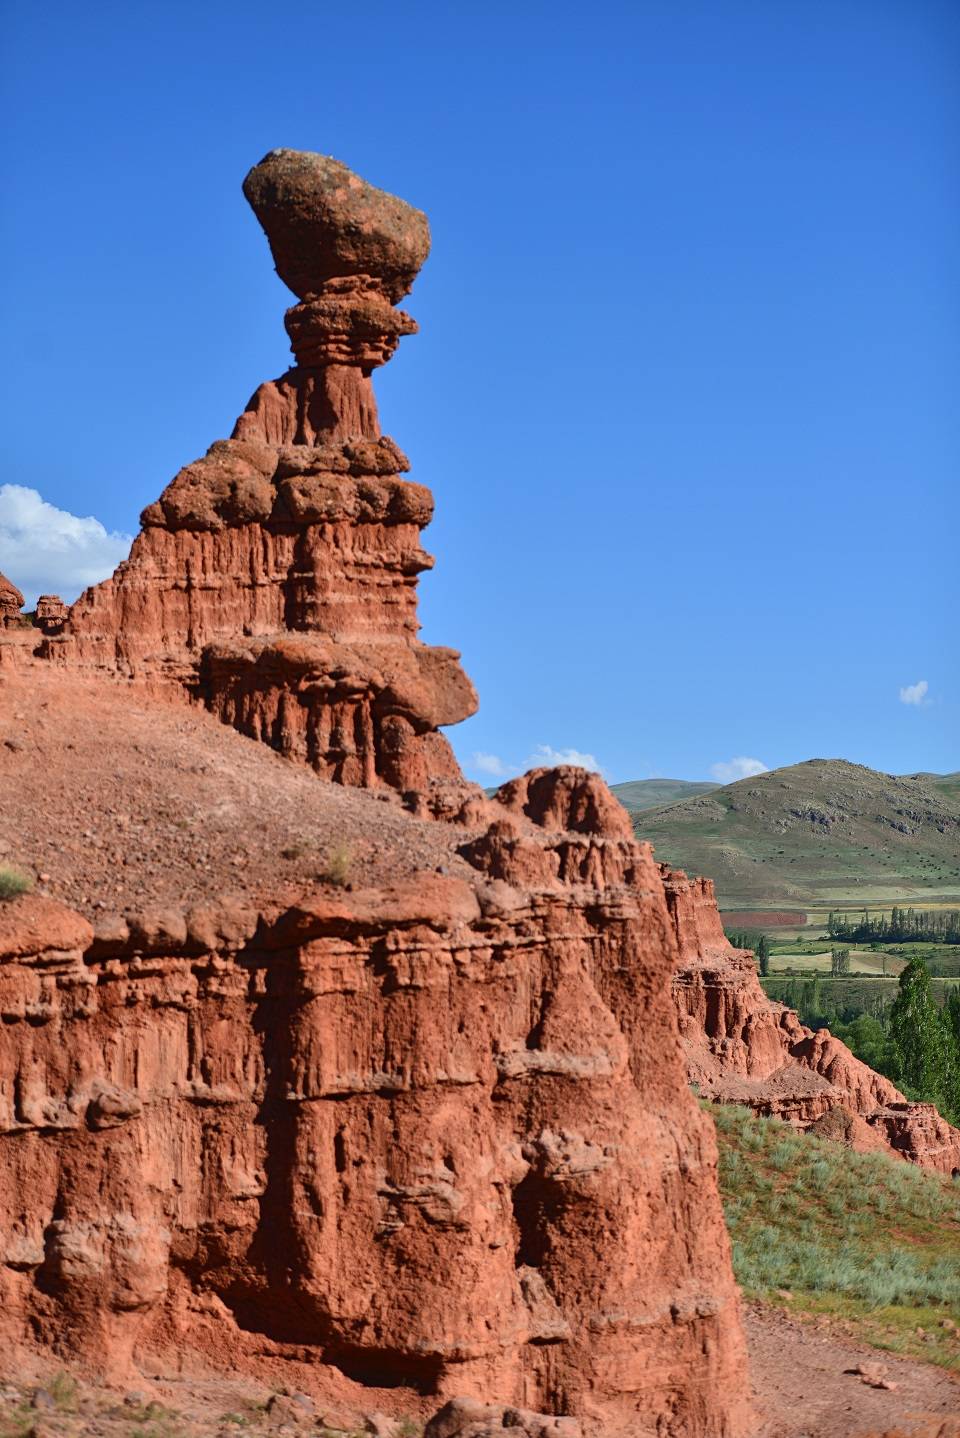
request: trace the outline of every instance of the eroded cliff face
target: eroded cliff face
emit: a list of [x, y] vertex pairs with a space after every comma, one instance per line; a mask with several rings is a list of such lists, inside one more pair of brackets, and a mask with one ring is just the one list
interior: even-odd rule
[[425, 1412], [455, 1394], [577, 1416], [588, 1434], [730, 1435], [747, 1431], [745, 1361], [737, 1298], [716, 1187], [714, 1132], [687, 1089], [668, 982], [676, 951], [663, 885], [648, 848], [624, 840], [534, 832], [514, 822], [510, 856], [494, 833], [502, 870], [525, 876], [535, 852], [549, 869], [569, 866], [571, 844], [595, 882], [526, 884], [478, 875], [475, 884], [427, 873], [391, 890], [315, 893], [278, 915], [199, 904], [187, 913], [102, 920], [97, 936], [78, 914], [31, 896], [0, 908], [0, 1119], [6, 1178], [0, 1190], [0, 1332], [8, 1345], [38, 1341], [119, 1372], [135, 1361], [207, 1363], [241, 1369], [284, 1357], [310, 1362], [320, 1391], [335, 1378], [350, 1396], [372, 1387], [422, 1396]]
[[662, 866], [666, 894], [681, 957], [672, 983], [690, 1080], [703, 1098], [747, 1104], [760, 1114], [777, 1116], [806, 1129], [837, 1110], [861, 1118], [889, 1151], [943, 1173], [960, 1173], [960, 1134], [939, 1115], [934, 1105], [909, 1102], [892, 1083], [861, 1062], [826, 1029], [815, 1033], [802, 1025], [795, 1011], [767, 998], [759, 982], [752, 954], [732, 948], [724, 935], [711, 880], [693, 879]]
[[360, 868], [341, 889], [319, 876], [293, 905], [198, 903], [183, 911], [110, 913], [108, 900], [87, 896], [98, 925], [41, 897], [15, 900], [0, 923], [0, 1140], [9, 1159], [0, 1196], [0, 1333], [11, 1346], [39, 1342], [98, 1365], [298, 1366], [297, 1383], [427, 1413], [451, 1396], [574, 1418], [585, 1434], [618, 1438], [734, 1438], [751, 1426], [739, 1303], [717, 1189], [714, 1131], [687, 1086], [669, 982], [680, 958], [661, 873], [601, 781], [581, 770], [534, 771], [490, 801], [463, 780], [440, 727], [469, 715], [477, 701], [454, 652], [418, 643], [415, 578], [430, 562], [418, 542], [433, 505], [395, 444], [380, 434], [370, 374], [416, 326], [397, 308], [430, 246], [425, 217], [326, 158], [276, 150], [250, 172], [244, 189], [268, 235], [278, 272], [299, 299], [286, 316], [297, 365], [257, 391], [228, 439], [182, 471], [145, 515], [128, 562], [79, 600], [40, 652], [72, 672], [122, 674], [198, 700], [232, 726], [338, 783], [380, 792], [395, 823], [444, 818], [457, 833], [456, 876], [441, 862], [389, 887], [367, 885]]

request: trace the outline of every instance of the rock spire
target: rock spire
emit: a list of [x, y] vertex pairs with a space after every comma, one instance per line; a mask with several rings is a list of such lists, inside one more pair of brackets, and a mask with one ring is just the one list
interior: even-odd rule
[[472, 714], [477, 698], [453, 650], [420, 644], [416, 611], [416, 576], [433, 564], [418, 540], [434, 509], [430, 491], [404, 478], [410, 462], [380, 428], [370, 375], [417, 326], [394, 302], [408, 291], [429, 250], [429, 228], [422, 212], [367, 184], [335, 159], [276, 149], [249, 172], [243, 189], [267, 235], [279, 274], [299, 298], [285, 316], [297, 363], [284, 376], [259, 386], [228, 439], [215, 442], [205, 456], [182, 469], [157, 501], [146, 508], [130, 557], [111, 579], [80, 596], [61, 635], [47, 642], [47, 655], [173, 679], [237, 729], [313, 766], [322, 776], [347, 784], [418, 792], [463, 781], [449, 745], [437, 731]]

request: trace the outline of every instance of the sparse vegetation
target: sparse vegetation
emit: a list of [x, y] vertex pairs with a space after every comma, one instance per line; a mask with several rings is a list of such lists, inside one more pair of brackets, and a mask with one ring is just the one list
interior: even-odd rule
[[33, 881], [30, 876], [15, 868], [8, 866], [0, 866], [0, 901], [8, 901], [32, 890], [33, 886]]
[[77, 1382], [68, 1372], [60, 1371], [53, 1376], [48, 1385], [48, 1390], [57, 1409], [64, 1412], [73, 1412], [77, 1405]]
[[338, 843], [331, 846], [327, 852], [325, 867], [319, 876], [322, 881], [343, 888], [349, 881], [352, 867], [353, 855], [352, 850], [347, 843]]
[[708, 1106], [716, 1121], [720, 1151], [720, 1182], [737, 1278], [749, 1296], [787, 1303], [792, 1309], [828, 1313], [854, 1322], [859, 1335], [874, 1345], [909, 1353], [960, 1371], [960, 1340], [954, 1327], [960, 1319], [960, 1185], [883, 1154], [857, 1154], [837, 1143], [802, 1133], [777, 1120], [759, 1118], [740, 1106]]

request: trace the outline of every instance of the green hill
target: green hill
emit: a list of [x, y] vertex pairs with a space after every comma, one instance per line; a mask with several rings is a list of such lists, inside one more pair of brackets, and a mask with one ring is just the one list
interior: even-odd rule
[[613, 793], [630, 814], [672, 804], [685, 799], [694, 798], [718, 788], [718, 784], [707, 781], [689, 781], [658, 778], [624, 782], [610, 786]]
[[941, 794], [946, 796], [955, 802], [960, 803], [960, 770], [945, 775], [926, 773], [919, 773], [908, 777], [926, 781], [929, 786]]
[[960, 781], [957, 776], [891, 776], [840, 760], [813, 760], [748, 778], [668, 806], [638, 813], [633, 819], [637, 836], [653, 842], [659, 860], [715, 880], [722, 908], [732, 909], [807, 908], [834, 904], [890, 901], [953, 902], [960, 898]]

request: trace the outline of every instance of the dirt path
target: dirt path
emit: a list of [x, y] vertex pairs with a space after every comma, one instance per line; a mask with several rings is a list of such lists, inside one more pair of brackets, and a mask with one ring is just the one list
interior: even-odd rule
[[[913, 1438], [960, 1438], [960, 1378], [939, 1367], [900, 1359], [857, 1343], [831, 1326], [806, 1323], [780, 1310], [751, 1305], [747, 1312], [747, 1331], [755, 1395], [762, 1423], [755, 1438], [876, 1438], [887, 1434]], [[877, 1389], [851, 1370], [862, 1364], [882, 1374], [894, 1387]]]

